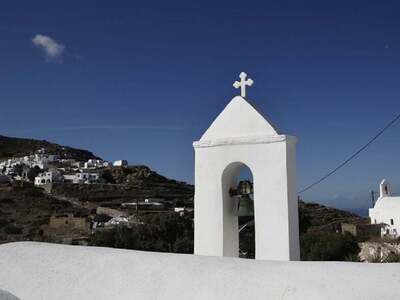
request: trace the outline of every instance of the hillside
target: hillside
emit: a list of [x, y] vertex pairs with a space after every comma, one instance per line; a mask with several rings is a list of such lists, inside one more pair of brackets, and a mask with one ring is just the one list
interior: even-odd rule
[[193, 206], [194, 186], [186, 183], [167, 178], [157, 173], [146, 166], [130, 166], [125, 168], [119, 167], [110, 167], [103, 170], [102, 174], [110, 174], [110, 179], [114, 184], [99, 184], [87, 185], [65, 184], [55, 184], [51, 192], [55, 195], [61, 195], [75, 199], [83, 203], [88, 203], [115, 208], [119, 208], [123, 202], [131, 202], [142, 201], [147, 198], [161, 198], [167, 201], [171, 201], [174, 205], [181, 206]]
[[14, 185], [0, 185], [0, 244], [5, 242], [25, 240], [41, 240], [41, 226], [48, 223], [51, 215], [61, 213], [77, 213], [80, 212], [69, 203], [64, 201], [59, 201], [52, 197], [47, 195], [40, 189], [36, 188], [29, 184], [22, 185], [16, 184]]
[[[51, 215], [58, 214], [72, 213], [76, 215], [82, 213], [82, 207], [91, 208], [102, 206], [117, 208], [124, 202], [132, 202], [146, 198], [160, 197], [179, 205], [193, 206], [194, 186], [163, 177], [143, 166], [133, 168], [150, 170], [148, 177], [137, 177], [128, 184], [102, 184], [94, 185], [74, 184], [55, 185], [52, 195], [48, 195], [40, 189], [27, 185], [0, 186], [0, 243], [19, 240], [40, 240], [39, 234], [41, 225], [47, 224]], [[341, 222], [352, 223], [366, 222], [366, 220], [352, 213], [328, 207], [314, 203], [307, 203], [299, 201], [300, 226], [307, 222], [308, 232], [333, 232], [340, 230]], [[74, 206], [65, 201], [59, 201], [57, 195], [66, 196], [82, 204]]]
[[78, 161], [86, 161], [89, 159], [100, 159], [92, 153], [86, 150], [71, 148], [73, 147], [63, 146], [43, 140], [43, 141], [22, 138], [8, 137], [0, 135], [0, 160], [9, 158], [14, 157], [20, 157], [32, 154], [39, 149], [44, 148], [47, 153], [59, 155], [63, 158], [69, 158], [74, 159]]
[[341, 223], [351, 223], [355, 224], [364, 223], [368, 221], [367, 219], [350, 212], [334, 208], [325, 206], [317, 203], [311, 203], [300, 201], [299, 200], [300, 221], [307, 222], [308, 231], [317, 232], [332, 232], [341, 231]]
[[147, 198], [162, 198], [178, 206], [193, 206], [194, 186], [181, 182], [172, 180], [158, 174], [145, 166], [132, 166], [125, 168], [112, 167], [104, 170], [111, 173], [116, 183], [110, 184], [68, 184], [64, 183], [54, 184], [51, 195], [28, 183], [21, 184], [17, 183], [10, 185], [0, 185], [0, 244], [5, 242], [25, 240], [34, 240], [39, 241], [43, 240], [41, 233], [42, 226], [49, 223], [50, 216], [70, 213], [76, 216], [89, 214], [95, 216], [94, 209], [99, 206], [115, 208], [121, 208], [121, 203], [128, 202], [142, 201]]

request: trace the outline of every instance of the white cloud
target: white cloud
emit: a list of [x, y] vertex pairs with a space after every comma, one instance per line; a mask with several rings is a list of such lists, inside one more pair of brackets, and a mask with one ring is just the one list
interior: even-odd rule
[[43, 50], [45, 54], [45, 55], [48, 60], [61, 61], [62, 55], [65, 49], [65, 46], [56, 42], [55, 40], [50, 37], [45, 35], [38, 34], [32, 39], [32, 43], [38, 48]]

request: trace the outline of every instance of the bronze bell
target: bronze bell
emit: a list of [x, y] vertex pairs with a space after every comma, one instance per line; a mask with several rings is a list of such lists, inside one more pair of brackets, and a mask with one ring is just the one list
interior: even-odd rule
[[229, 192], [234, 201], [234, 214], [237, 216], [254, 216], [254, 202], [251, 197], [253, 193], [253, 184], [249, 181], [241, 181], [238, 185], [237, 189], [230, 188]]
[[238, 196], [234, 196], [235, 202], [235, 210], [234, 214], [239, 217], [244, 216], [254, 216], [254, 202], [250, 197], [249, 195], [236, 195]]

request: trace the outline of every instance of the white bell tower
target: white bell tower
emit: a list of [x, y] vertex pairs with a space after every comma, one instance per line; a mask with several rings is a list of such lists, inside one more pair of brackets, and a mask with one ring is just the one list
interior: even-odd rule
[[[195, 154], [195, 255], [230, 256], [238, 257], [239, 251], [238, 217], [234, 213], [234, 202], [228, 191], [236, 184], [241, 168], [247, 166], [253, 174], [254, 194], [255, 250], [256, 259], [277, 260], [300, 260], [299, 246], [298, 207], [296, 192], [296, 138], [285, 135], [280, 135], [262, 115], [242, 96], [235, 96], [203, 135], [200, 140], [193, 143]], [[241, 95], [245, 96], [245, 87], [254, 84], [251, 79], [246, 79], [246, 74], [242, 72], [240, 76], [242, 82], [235, 82], [234, 86], [241, 89]]]

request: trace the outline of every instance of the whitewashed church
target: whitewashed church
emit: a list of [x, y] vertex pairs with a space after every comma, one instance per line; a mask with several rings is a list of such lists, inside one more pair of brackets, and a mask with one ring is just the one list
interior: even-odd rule
[[380, 195], [376, 202], [375, 201], [374, 207], [369, 209], [369, 216], [372, 224], [382, 224], [381, 235], [384, 236], [396, 238], [400, 236], [400, 196], [393, 196], [390, 185], [385, 178], [380, 184]]

